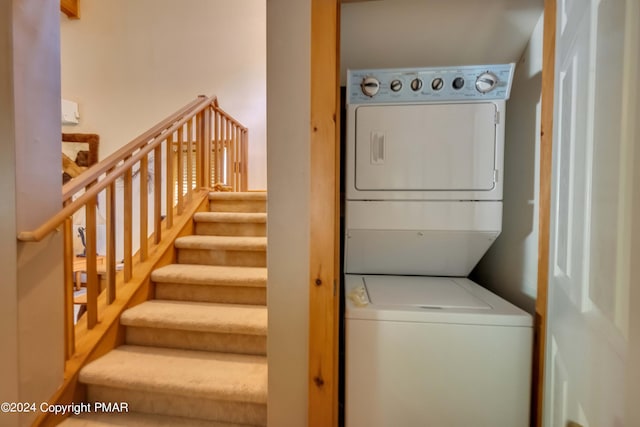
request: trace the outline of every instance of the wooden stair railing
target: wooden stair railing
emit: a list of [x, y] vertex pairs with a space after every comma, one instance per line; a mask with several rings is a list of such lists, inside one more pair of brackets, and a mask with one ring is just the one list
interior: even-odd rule
[[[229, 187], [234, 191], [247, 191], [248, 129], [220, 108], [216, 97], [200, 96], [63, 186], [60, 211], [35, 230], [19, 232], [18, 239], [25, 242], [39, 241], [62, 227], [64, 239], [65, 360], [73, 359], [76, 349], [75, 341], [78, 329], [91, 330], [99, 324], [101, 312], [117, 301], [119, 289], [129, 283], [136, 272], [135, 267], [145, 262], [163, 242], [163, 232], [170, 235], [176, 217], [182, 214], [187, 204], [217, 183]], [[86, 313], [74, 324], [73, 267], [74, 257], [72, 216], [83, 208], [85, 212], [86, 284]], [[98, 257], [97, 220], [99, 194], [103, 192], [106, 235], [106, 249], [103, 275], [105, 296], [101, 296], [97, 264]], [[138, 211], [134, 213], [133, 184], [135, 175], [139, 175], [140, 189], [137, 203]], [[134, 216], [139, 224], [139, 249], [134, 256], [133, 237]], [[121, 236], [116, 237], [117, 209], [122, 211], [123, 231]], [[122, 246], [122, 263], [117, 265], [116, 246]], [[149, 185], [153, 188], [153, 200], [149, 200]], [[76, 374], [65, 372], [65, 378]], [[121, 186], [122, 197], [116, 196]]]

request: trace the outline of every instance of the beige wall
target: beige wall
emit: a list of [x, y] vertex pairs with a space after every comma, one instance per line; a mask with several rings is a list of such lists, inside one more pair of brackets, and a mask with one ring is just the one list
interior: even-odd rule
[[61, 16], [62, 96], [78, 103], [81, 117], [79, 125], [63, 127], [64, 131], [98, 133], [101, 138], [100, 154], [103, 158], [200, 94], [217, 95], [221, 106], [250, 129], [249, 189], [266, 189], [266, 46], [265, 42], [266, 20], [266, 0], [81, 0], [81, 19], [73, 21]]
[[543, 20], [541, 16], [535, 28], [525, 51], [517, 64], [510, 100], [506, 103], [505, 156], [502, 233], [471, 275], [473, 279], [513, 303], [533, 314], [537, 292], [539, 180], [540, 119]]
[[269, 327], [268, 334], [269, 385], [268, 426], [307, 426], [308, 309], [309, 245], [309, 196], [310, 46], [310, 0], [269, 0], [267, 4], [268, 134], [268, 189], [269, 193], [268, 210], [269, 216], [268, 237], [269, 241], [268, 260], [269, 277], [268, 284]]
[[[2, 316], [0, 364], [2, 372], [0, 387], [1, 401], [41, 402], [48, 400], [62, 382], [63, 367], [62, 292], [62, 243], [59, 235], [54, 235], [37, 244], [17, 243], [16, 232], [34, 228], [42, 223], [60, 207], [61, 181], [51, 179], [60, 176], [59, 117], [60, 82], [58, 1], [54, 0], [22, 0], [3, 3], [0, 9], [2, 28], [14, 28], [11, 41], [3, 31], [0, 41], [5, 48], [1, 49], [0, 70], [1, 81], [0, 104], [2, 115], [0, 127], [4, 136], [0, 145], [0, 172], [4, 202], [0, 210], [1, 220], [0, 233], [2, 240], [0, 263], [3, 278], [0, 282], [0, 312]], [[30, 425], [36, 414], [30, 413], [12, 419], [0, 413], [0, 426]]]

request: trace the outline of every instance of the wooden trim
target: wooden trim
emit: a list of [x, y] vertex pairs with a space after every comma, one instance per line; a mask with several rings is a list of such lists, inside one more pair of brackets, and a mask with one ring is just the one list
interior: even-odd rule
[[554, 100], [556, 23], [556, 0], [545, 0], [544, 9], [543, 63], [542, 72], [540, 161], [539, 227], [538, 258], [538, 276], [534, 341], [532, 396], [532, 426], [541, 427], [543, 418], [544, 388], [547, 316], [547, 298], [549, 267], [550, 222], [550, 212], [552, 165]]
[[79, 0], [60, 0], [60, 9], [68, 18], [77, 19], [79, 18]]
[[338, 356], [339, 342], [338, 338], [339, 316], [339, 243], [339, 121], [339, 1], [311, 0], [311, 64], [310, 195], [310, 227], [309, 331], [308, 426], [326, 427], [338, 425], [338, 401], [339, 379]]

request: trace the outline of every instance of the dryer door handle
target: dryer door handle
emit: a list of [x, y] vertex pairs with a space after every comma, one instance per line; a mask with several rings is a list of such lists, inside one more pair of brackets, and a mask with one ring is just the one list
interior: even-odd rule
[[385, 133], [381, 131], [372, 131], [371, 134], [370, 149], [371, 157], [370, 155], [371, 163], [372, 164], [376, 165], [380, 164], [384, 164], [385, 156]]

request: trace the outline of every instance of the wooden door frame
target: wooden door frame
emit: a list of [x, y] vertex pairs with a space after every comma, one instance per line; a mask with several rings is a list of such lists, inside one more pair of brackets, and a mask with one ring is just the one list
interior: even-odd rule
[[308, 426], [327, 427], [338, 425], [338, 401], [339, 379], [338, 370], [339, 338], [339, 302], [340, 298], [339, 257], [340, 250], [339, 221], [339, 186], [340, 180], [339, 151], [339, 111], [339, 26], [340, 0], [311, 0], [311, 72], [310, 145], [310, 201], [309, 295], [308, 418]]
[[547, 319], [547, 303], [549, 271], [550, 219], [550, 212], [552, 169], [553, 126], [554, 110], [555, 62], [556, 27], [556, 0], [544, 0], [544, 22], [542, 76], [540, 143], [539, 223], [538, 236], [538, 267], [537, 290], [534, 324], [534, 344], [532, 386], [532, 426], [542, 427], [543, 417], [544, 389]]
[[[338, 426], [338, 339], [340, 284], [339, 271], [339, 192], [340, 174], [339, 163], [339, 56], [340, 0], [311, 0], [311, 47], [310, 182], [309, 311], [308, 425], [321, 427]], [[532, 392], [532, 426], [541, 427], [543, 414], [546, 325], [547, 319], [547, 298], [549, 263], [550, 208], [552, 163], [555, 62], [556, 0], [544, 0], [544, 26], [541, 106], [538, 270], [537, 297], [535, 311], [535, 332]]]

